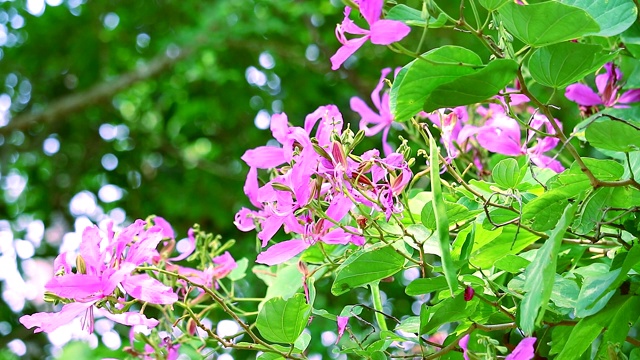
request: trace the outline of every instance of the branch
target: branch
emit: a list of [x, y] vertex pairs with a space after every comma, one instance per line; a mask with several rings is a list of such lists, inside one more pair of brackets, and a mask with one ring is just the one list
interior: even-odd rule
[[110, 100], [116, 94], [137, 82], [149, 79], [158, 75], [174, 66], [178, 62], [193, 53], [193, 49], [181, 49], [177, 56], [171, 57], [164, 54], [159, 55], [146, 64], [138, 67], [134, 70], [124, 74], [113, 80], [97, 84], [83, 92], [71, 94], [58, 99], [49, 104], [44, 111], [33, 112], [20, 114], [11, 120], [9, 124], [3, 128], [0, 128], [0, 134], [7, 134], [15, 130], [25, 130], [34, 125], [40, 123], [51, 123], [80, 111], [94, 104]]

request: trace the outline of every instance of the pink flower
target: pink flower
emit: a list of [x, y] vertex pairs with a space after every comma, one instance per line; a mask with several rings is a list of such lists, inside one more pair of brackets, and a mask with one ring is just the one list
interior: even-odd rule
[[534, 358], [535, 352], [534, 345], [537, 339], [534, 337], [528, 337], [523, 339], [522, 339], [511, 354], [507, 356], [505, 360], [530, 360]]
[[579, 83], [570, 85], [566, 88], [565, 95], [568, 99], [581, 105], [587, 107], [602, 105], [606, 107], [614, 107], [616, 108], [627, 107], [628, 104], [640, 101], [640, 89], [635, 89], [629, 90], [620, 95], [619, 94], [621, 87], [620, 83], [623, 75], [621, 71], [612, 63], [608, 63], [604, 66], [607, 71], [603, 74], [597, 75], [595, 80], [598, 93], [595, 93], [589, 86]]
[[[337, 25], [336, 30], [336, 37], [343, 46], [331, 57], [332, 70], [336, 70], [369, 39], [373, 44], [382, 45], [387, 45], [399, 41], [409, 34], [411, 28], [400, 21], [390, 20], [380, 20], [381, 17], [384, 0], [361, 0], [359, 5], [361, 13], [370, 27], [370, 30], [363, 29], [357, 26], [349, 17], [351, 11], [351, 7], [346, 7], [344, 13], [345, 17], [342, 23]], [[357, 35], [365, 35], [359, 38], [347, 39], [345, 33]]]
[[[542, 168], [549, 168], [554, 171], [559, 173], [564, 169], [558, 161], [543, 154], [553, 149], [558, 143], [558, 139], [550, 137], [538, 138], [536, 144], [527, 148], [527, 143], [521, 144], [520, 126], [516, 120], [508, 116], [504, 113], [496, 113], [493, 117], [486, 122], [482, 127], [478, 128], [476, 137], [479, 144], [489, 151], [506, 155], [513, 156], [528, 155], [533, 163]], [[531, 124], [532, 128], [541, 129], [544, 125], [548, 133], [554, 133], [554, 129], [544, 115], [535, 115]], [[534, 133], [530, 131], [527, 137], [527, 142], [533, 140]], [[554, 119], [558, 124], [558, 120]]]
[[[361, 116], [360, 125], [360, 130], [363, 130], [366, 136], [372, 136], [382, 131], [382, 138], [384, 154], [388, 155], [392, 153], [392, 149], [387, 140], [388, 134], [394, 120], [389, 108], [389, 92], [384, 92], [381, 96], [381, 91], [384, 84], [385, 77], [391, 72], [391, 68], [386, 68], [381, 71], [381, 76], [378, 84], [374, 89], [371, 95], [371, 100], [378, 112], [373, 111], [363, 100], [357, 97], [352, 97], [350, 101], [351, 109], [356, 112]], [[373, 124], [373, 128], [368, 126]]]
[[94, 311], [98, 311], [108, 318], [126, 325], [138, 325], [157, 326], [158, 320], [148, 319], [143, 315], [135, 312], [115, 313], [100, 310], [105, 302], [112, 303], [109, 308], [113, 309], [123, 302], [123, 298], [114, 299], [117, 293], [115, 289], [121, 286], [130, 296], [142, 301], [157, 304], [173, 304], [178, 298], [172, 289], [145, 274], [132, 274], [136, 266], [149, 262], [159, 255], [155, 249], [166, 233], [166, 227], [154, 226], [145, 230], [146, 222], [139, 220], [123, 230], [116, 238], [109, 226], [106, 239], [102, 237], [100, 230], [95, 226], [86, 228], [83, 233], [78, 255], [76, 273], [71, 273], [71, 267], [66, 262], [66, 253], [59, 255], [55, 262], [56, 270], [58, 274], [61, 266], [64, 270], [62, 274], [51, 279], [45, 286], [46, 290], [61, 298], [74, 301], [64, 305], [59, 313], [38, 313], [21, 317], [20, 322], [28, 328], [36, 327], [35, 332], [50, 332], [83, 313], [83, 327], [92, 333]]

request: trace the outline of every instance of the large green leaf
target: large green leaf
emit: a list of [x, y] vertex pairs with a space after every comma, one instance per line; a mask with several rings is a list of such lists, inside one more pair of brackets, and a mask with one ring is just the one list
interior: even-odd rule
[[640, 297], [636, 296], [631, 296], [624, 303], [615, 313], [611, 318], [611, 321], [604, 332], [601, 344], [596, 355], [596, 359], [606, 359], [608, 354], [606, 354], [609, 343], [614, 344], [623, 344], [629, 332], [630, 326], [636, 322], [640, 316]]
[[[638, 297], [629, 296], [617, 297], [610, 305], [602, 311], [592, 316], [582, 319], [578, 323], [572, 330], [561, 351], [556, 360], [571, 360], [580, 358], [583, 353], [587, 350], [601, 333], [604, 328], [608, 328], [612, 325], [620, 325], [620, 317], [624, 318], [625, 314], [637, 311], [638, 304]], [[613, 330], [615, 334], [608, 335], [612, 340], [616, 340], [618, 335], [617, 330]], [[602, 345], [607, 346], [607, 344]]]
[[601, 188], [596, 190], [595, 190], [581, 206], [581, 212], [573, 226], [573, 230], [578, 234], [586, 234], [594, 230], [595, 226], [603, 218], [605, 207], [609, 207], [609, 204], [614, 188]]
[[375, 246], [373, 247], [359, 250], [350, 256], [336, 271], [336, 278], [331, 288], [332, 294], [338, 296], [354, 288], [372, 283], [393, 275], [403, 269], [405, 258], [400, 254], [391, 246]]
[[564, 234], [567, 228], [571, 223], [577, 208], [577, 203], [567, 206], [558, 224], [553, 230], [544, 244], [537, 252], [535, 257], [531, 264], [526, 268], [524, 289], [526, 293], [521, 303], [519, 311], [519, 325], [526, 335], [532, 335], [536, 323], [542, 319], [552, 293], [554, 281], [556, 273], [557, 257]]
[[557, 88], [561, 88], [569, 84], [576, 82], [585, 76], [594, 72], [604, 64], [612, 60], [617, 55], [605, 52], [601, 46], [569, 42], [565, 42], [543, 47], [535, 51], [528, 60], [528, 67], [532, 76], [536, 82], [546, 86]]
[[309, 319], [311, 307], [306, 302], [304, 294], [297, 294], [285, 301], [282, 297], [276, 297], [269, 300], [265, 303], [259, 313], [256, 321], [256, 325], [261, 335], [267, 340], [272, 342], [292, 344], [296, 341], [304, 329]]
[[534, 47], [540, 47], [577, 38], [583, 35], [600, 31], [599, 25], [587, 12], [579, 8], [552, 1], [523, 6], [510, 2], [501, 7], [498, 11], [505, 27], [515, 36], [525, 43]]
[[[540, 238], [538, 236], [523, 229], [518, 229], [517, 225], [508, 225], [495, 230], [484, 233], [479, 226], [476, 229], [476, 233], [485, 234], [482, 238], [476, 237], [476, 242], [473, 247], [472, 253], [470, 257], [469, 262], [475, 266], [484, 269], [492, 267], [496, 261], [510, 254], [517, 254]], [[483, 244], [477, 240], [491, 239], [491, 241]], [[497, 237], [487, 236], [499, 234]]]
[[[482, 210], [470, 210], [461, 204], [444, 201], [446, 210], [447, 219], [449, 224], [453, 224], [473, 218], [478, 213], [482, 212]], [[423, 208], [421, 212], [421, 220], [424, 227], [431, 230], [435, 230], [437, 227], [436, 216], [432, 202], [430, 200]]]
[[437, 165], [439, 162], [439, 149], [436, 144], [435, 140], [430, 134], [429, 138], [430, 144], [430, 162], [432, 165], [430, 173], [432, 193], [433, 195], [432, 205], [435, 216], [438, 237], [441, 253], [441, 259], [444, 275], [448, 284], [451, 296], [454, 296], [454, 291], [458, 288], [457, 273], [451, 254], [451, 249], [449, 231], [449, 223], [446, 205], [442, 193], [440, 176]]
[[[475, 72], [472, 66], [456, 65], [460, 63], [482, 66], [482, 60], [477, 54], [470, 50], [455, 46], [444, 46], [430, 51], [422, 55], [425, 60], [417, 59], [404, 66], [393, 83], [390, 94], [390, 109], [396, 121], [405, 121], [422, 110], [425, 99], [438, 85], [449, 82], [461, 76]], [[434, 62], [447, 64], [434, 64]]]
[[614, 264], [618, 263], [618, 267], [612, 265], [611, 271], [604, 273], [587, 276], [584, 281], [575, 308], [575, 313], [577, 317], [585, 317], [596, 313], [606, 306], [608, 301], [614, 294], [617, 289], [625, 280], [629, 272], [640, 260], [640, 246], [635, 245], [627, 252], [622, 252], [618, 254], [614, 260]]
[[475, 309], [477, 305], [477, 300], [467, 301], [464, 300], [464, 293], [461, 292], [454, 297], [448, 297], [436, 305], [430, 308], [425, 305], [422, 307], [420, 315], [420, 334], [429, 334], [435, 331], [443, 324], [462, 320], [468, 317]]
[[493, 11], [499, 8], [506, 3], [510, 1], [511, 0], [479, 0], [479, 3], [486, 9], [490, 11]]
[[449, 82], [438, 85], [427, 96], [424, 103], [423, 111], [430, 112], [442, 108], [473, 104], [483, 101], [497, 94], [509, 84], [511, 83], [516, 76], [519, 66], [517, 62], [509, 59], [497, 59], [488, 63], [486, 67], [480, 69], [469, 74], [461, 76]]
[[585, 136], [588, 142], [593, 146], [601, 149], [625, 152], [630, 152], [640, 150], [640, 129], [636, 126], [621, 121], [607, 120], [602, 121], [598, 121], [592, 124], [586, 129]]
[[609, 36], [617, 35], [623, 32], [631, 26], [635, 21], [638, 14], [638, 10], [633, 0], [558, 0], [565, 4], [581, 8], [590, 14], [593, 19], [598, 23], [601, 31], [588, 34], [588, 35]]
[[407, 295], [414, 296], [426, 294], [436, 291], [439, 291], [447, 288], [448, 286], [446, 278], [442, 276], [426, 278], [418, 278], [413, 281], [406, 287], [405, 292]]
[[492, 174], [493, 180], [500, 186], [504, 188], [515, 188], [520, 182], [526, 173], [520, 171], [520, 168], [517, 161], [511, 158], [501, 160], [493, 169]]

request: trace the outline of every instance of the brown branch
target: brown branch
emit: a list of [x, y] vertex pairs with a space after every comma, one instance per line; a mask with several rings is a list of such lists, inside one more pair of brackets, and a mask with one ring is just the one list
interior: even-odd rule
[[83, 92], [68, 95], [53, 101], [42, 111], [18, 114], [6, 127], [0, 129], [0, 134], [7, 134], [15, 130], [25, 130], [34, 125], [40, 123], [51, 123], [66, 117], [72, 114], [80, 111], [92, 105], [110, 100], [116, 94], [137, 82], [150, 79], [173, 67], [176, 63], [190, 55], [194, 49], [188, 49], [181, 49], [177, 56], [171, 57], [164, 54], [159, 55], [146, 64], [138, 67], [134, 70], [124, 74], [113, 80], [97, 84]]

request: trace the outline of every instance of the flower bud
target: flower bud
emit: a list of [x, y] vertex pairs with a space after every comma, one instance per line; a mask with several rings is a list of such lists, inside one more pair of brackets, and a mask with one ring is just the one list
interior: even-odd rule
[[464, 295], [464, 300], [467, 301], [471, 301], [473, 298], [475, 293], [474, 289], [470, 286], [468, 286], [465, 288]]
[[78, 274], [86, 274], [86, 264], [84, 260], [81, 255], [77, 255], [76, 260], [76, 270]]

